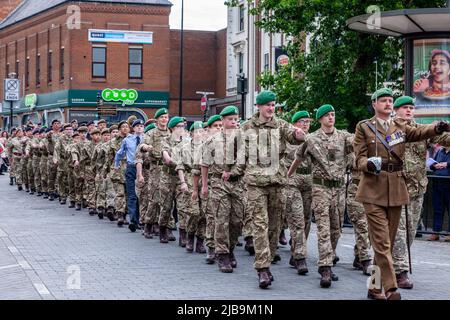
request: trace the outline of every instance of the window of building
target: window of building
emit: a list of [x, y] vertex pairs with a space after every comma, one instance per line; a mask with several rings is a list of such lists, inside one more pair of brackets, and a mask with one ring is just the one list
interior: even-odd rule
[[270, 70], [269, 69], [269, 53], [265, 53], [264, 56], [264, 71]]
[[239, 20], [238, 18], [239, 26], [239, 31], [243, 31], [245, 28], [245, 8], [243, 4], [239, 6]]
[[64, 62], [64, 48], [61, 48], [60, 51], [60, 80], [64, 80], [64, 65], [65, 67]]
[[36, 84], [37, 86], [40, 85], [40, 70], [41, 72], [40, 67], [40, 56], [39, 53], [36, 57]]
[[239, 52], [238, 55], [238, 72], [239, 74], [243, 73], [244, 69], [244, 54], [241, 52]]
[[106, 47], [93, 47], [92, 54], [92, 77], [95, 78], [105, 78], [106, 76]]
[[143, 49], [141, 48], [130, 48], [129, 51], [129, 78], [132, 79], [142, 79], [142, 65], [143, 65], [142, 61]]
[[51, 83], [52, 81], [52, 61], [53, 61], [52, 57], [52, 53], [50, 50], [48, 53], [48, 71], [47, 69], [48, 77], [48, 83]]
[[18, 80], [19, 78], [19, 70], [20, 64], [19, 60], [17, 60], [15, 66], [15, 71], [17, 78]]
[[27, 57], [25, 65], [25, 85], [28, 89], [29, 85], [29, 63], [30, 61], [29, 57]]

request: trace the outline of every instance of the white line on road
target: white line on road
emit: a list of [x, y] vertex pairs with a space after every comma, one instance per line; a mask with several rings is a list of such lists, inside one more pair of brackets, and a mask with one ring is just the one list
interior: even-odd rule
[[8, 250], [12, 253], [15, 254], [13, 253], [17, 253], [19, 252], [17, 248], [14, 246], [8, 246]]
[[428, 264], [433, 265], [446, 267], [450, 267], [450, 264], [442, 263], [438, 263], [423, 261], [419, 261], [420, 264]]
[[36, 289], [40, 295], [49, 295], [50, 293], [46, 287], [43, 283], [35, 283], [33, 284]]
[[20, 267], [20, 265], [18, 264], [13, 264], [15, 265], [10, 265], [2, 266], [1, 265], [0, 270], [8, 269], [16, 267]]
[[30, 265], [25, 260], [21, 259], [19, 260], [18, 261], [19, 265], [24, 269], [26, 270], [28, 269], [32, 269]]

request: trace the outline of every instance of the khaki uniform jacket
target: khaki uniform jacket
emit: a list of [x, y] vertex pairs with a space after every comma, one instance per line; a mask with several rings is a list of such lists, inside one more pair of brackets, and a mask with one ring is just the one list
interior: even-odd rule
[[[356, 130], [354, 142], [354, 148], [358, 170], [362, 173], [356, 197], [357, 202], [368, 203], [386, 207], [393, 207], [408, 204], [409, 198], [405, 180], [405, 171], [400, 171], [392, 172], [382, 171], [379, 175], [369, 172], [367, 168], [368, 158], [376, 157], [376, 147], [378, 151], [378, 157], [382, 157], [382, 162], [399, 165], [401, 164], [393, 157], [390, 154], [380, 141], [376, 141], [376, 137], [372, 130], [365, 123], [367, 119], [358, 123]], [[408, 124], [406, 120], [394, 119], [391, 124], [387, 133], [379, 124], [376, 128], [384, 140], [388, 136], [398, 135], [404, 138], [392, 146], [392, 150], [404, 161], [405, 149], [406, 142], [413, 142], [428, 139], [437, 135], [434, 124], [415, 127]], [[375, 126], [376, 120], [376, 116], [368, 120]]]

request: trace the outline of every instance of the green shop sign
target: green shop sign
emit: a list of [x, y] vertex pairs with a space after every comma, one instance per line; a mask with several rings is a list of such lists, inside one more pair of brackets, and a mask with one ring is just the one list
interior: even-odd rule
[[35, 107], [37, 104], [37, 94], [29, 94], [25, 96], [25, 102], [24, 100], [25, 107]]
[[117, 102], [121, 101], [125, 105], [133, 105], [138, 98], [138, 93], [136, 90], [132, 89], [112, 89], [108, 88], [103, 90], [101, 94], [104, 101], [112, 101]]

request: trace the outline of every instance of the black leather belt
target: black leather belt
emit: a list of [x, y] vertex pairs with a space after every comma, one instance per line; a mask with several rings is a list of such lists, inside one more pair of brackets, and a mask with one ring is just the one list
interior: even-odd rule
[[382, 163], [381, 168], [382, 171], [391, 172], [391, 173], [394, 172], [403, 171], [403, 165], [398, 164], [386, 163]]
[[330, 188], [338, 188], [343, 186], [343, 181], [341, 180], [328, 180], [320, 178], [313, 178], [313, 183], [316, 184], [324, 186]]

